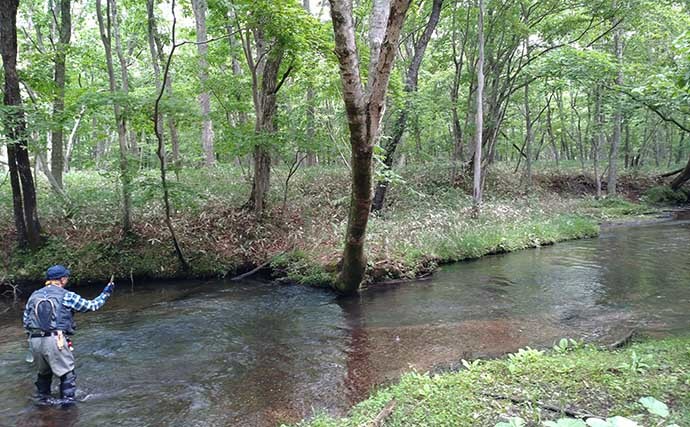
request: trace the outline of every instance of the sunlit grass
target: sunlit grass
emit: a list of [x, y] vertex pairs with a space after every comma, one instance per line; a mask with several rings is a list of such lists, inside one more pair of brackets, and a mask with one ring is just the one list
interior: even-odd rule
[[[459, 372], [436, 375], [414, 372], [404, 375], [398, 383], [375, 391], [370, 398], [356, 405], [344, 419], [320, 415], [301, 423], [300, 427], [345, 427], [365, 425], [373, 420], [389, 402], [396, 401], [393, 411], [384, 424], [389, 427], [438, 426], [475, 427], [490, 427], [517, 415], [532, 425], [540, 425], [547, 420], [561, 418], [562, 414], [544, 409], [544, 404], [604, 417], [625, 416], [643, 425], [685, 425], [690, 418], [690, 373], [687, 369], [690, 364], [690, 337], [637, 343], [627, 349], [610, 352], [591, 346], [560, 353], [525, 350], [502, 359], [467, 363], [466, 368]], [[669, 405], [670, 415], [664, 420], [647, 412], [638, 401], [644, 396], [651, 396]], [[643, 360], [645, 367], [634, 368], [631, 364], [633, 360]]]
[[[596, 235], [599, 221], [642, 214], [651, 210], [646, 204], [620, 197], [595, 200], [592, 195], [567, 192], [573, 189], [557, 187], [571, 178], [557, 174], [554, 167], [544, 166], [546, 172], [536, 172], [531, 190], [526, 192], [524, 177], [513, 173], [511, 164], [494, 165], [488, 174], [483, 205], [477, 218], [472, 217], [471, 183], [465, 181], [450, 185], [448, 162], [406, 166], [399, 171], [402, 181], [391, 185], [384, 210], [370, 218], [366, 245], [371, 277], [378, 280], [409, 278], [432, 271], [437, 264], [549, 244], [559, 241]], [[173, 221], [183, 248], [192, 259], [193, 275], [222, 275], [244, 265], [261, 263], [279, 253], [293, 254], [294, 266], [282, 267], [290, 278], [300, 283], [328, 284], [341, 253], [347, 220], [350, 185], [348, 170], [340, 166], [319, 166], [301, 169], [291, 180], [285, 210], [282, 203], [287, 170], [279, 164], [273, 168], [271, 191], [268, 196], [269, 212], [259, 221], [241, 207], [249, 197], [251, 182], [246, 170], [236, 166], [224, 165], [213, 169], [187, 168], [170, 174]], [[132, 186], [132, 218], [135, 230], [135, 237], [122, 241], [119, 231], [121, 197], [118, 174], [94, 171], [74, 171], [65, 175], [65, 187], [70, 199], [71, 209], [52, 192], [44, 179], [39, 175], [38, 190], [39, 217], [50, 240], [45, 249], [35, 254], [23, 254], [14, 250], [5, 242], [6, 265], [12, 278], [31, 278], [41, 274], [45, 263], [62, 262], [77, 264], [83, 277], [95, 277], [104, 267], [124, 276], [172, 277], [181, 275], [169, 242], [169, 234], [163, 222], [162, 195], [157, 170], [138, 171]], [[6, 184], [0, 188], [0, 219], [5, 225], [6, 236], [13, 232], [10, 186]], [[621, 176], [621, 182], [649, 182], [647, 175], [634, 171], [641, 177]], [[590, 190], [588, 178], [577, 175], [578, 189]], [[577, 173], [577, 165], [560, 165], [560, 170], [571, 169]]]

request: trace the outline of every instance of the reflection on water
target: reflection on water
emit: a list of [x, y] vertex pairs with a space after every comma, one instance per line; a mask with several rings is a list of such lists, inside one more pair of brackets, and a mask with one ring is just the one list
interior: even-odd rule
[[272, 425], [295, 420], [319, 410], [339, 414], [378, 384], [387, 383], [411, 368], [423, 371], [439, 366], [455, 366], [460, 359], [497, 356], [524, 346], [546, 346], [564, 336], [612, 342], [633, 327], [658, 335], [685, 331], [690, 323], [690, 265], [687, 261], [690, 224], [678, 224], [607, 231], [598, 239], [580, 241], [447, 266], [430, 281], [365, 291], [356, 298], [338, 299], [328, 292], [249, 281], [240, 284], [191, 282], [166, 286], [152, 284], [119, 290], [101, 312], [79, 316], [80, 329], [75, 340], [80, 405], [67, 411], [37, 406], [32, 401], [34, 368], [23, 361], [26, 343], [21, 328], [21, 305], [0, 304], [0, 425], [97, 425], [106, 422], [118, 425]]

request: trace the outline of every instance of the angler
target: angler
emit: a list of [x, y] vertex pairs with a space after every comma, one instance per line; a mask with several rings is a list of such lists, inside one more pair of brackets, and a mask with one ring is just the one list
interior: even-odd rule
[[52, 403], [51, 386], [53, 374], [60, 379], [60, 399], [57, 403], [67, 407], [75, 402], [76, 388], [75, 360], [70, 336], [74, 334], [76, 326], [73, 317], [74, 312], [96, 311], [101, 308], [112, 294], [115, 286], [112, 279], [95, 299], [89, 300], [65, 289], [69, 281], [70, 271], [62, 265], [55, 265], [47, 269], [45, 287], [35, 291], [28, 299], [23, 316], [23, 324], [29, 337], [30, 355], [26, 361], [35, 360], [38, 370], [36, 385], [39, 399], [43, 402]]

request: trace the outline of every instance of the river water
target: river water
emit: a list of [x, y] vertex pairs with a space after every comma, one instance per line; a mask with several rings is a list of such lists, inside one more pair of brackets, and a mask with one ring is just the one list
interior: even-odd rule
[[[456, 367], [461, 359], [498, 356], [525, 346], [549, 346], [563, 336], [605, 343], [617, 340], [633, 328], [651, 336], [685, 333], [690, 325], [690, 222], [607, 230], [600, 237], [445, 266], [432, 280], [369, 290], [355, 298], [339, 299], [327, 291], [255, 281], [154, 284], [119, 285], [114, 296], [100, 312], [76, 315], [79, 326], [75, 341], [80, 404], [67, 410], [36, 405], [32, 398], [35, 369], [23, 360], [27, 348], [21, 325], [22, 303], [0, 302], [0, 425], [30, 426], [108, 425], [131, 426], [211, 426], [215, 425], [270, 426], [293, 421], [320, 411], [341, 415], [375, 386], [393, 381], [403, 372], [412, 369], [423, 371]], [[97, 289], [76, 289], [87, 297], [95, 296]]]

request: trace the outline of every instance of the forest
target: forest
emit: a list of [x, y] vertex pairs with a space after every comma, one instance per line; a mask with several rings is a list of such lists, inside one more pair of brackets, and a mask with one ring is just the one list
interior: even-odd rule
[[[107, 0], [92, 2], [7, 0], [3, 2], [2, 43], [4, 89], [1, 193], [6, 280], [29, 278], [48, 256], [83, 263], [83, 279], [94, 279], [94, 256], [122, 276], [187, 277], [227, 274], [270, 262], [285, 270], [306, 270], [296, 276], [330, 284], [348, 294], [370, 279], [410, 277], [433, 270], [433, 264], [596, 233], [581, 223], [609, 208], [621, 214], [644, 211], [639, 200], [682, 202], [688, 198], [680, 189], [690, 175], [689, 101], [690, 97], [690, 20], [687, 3], [670, 1], [370, 1], [342, 2], [250, 1], [134, 2]], [[575, 230], [495, 243], [496, 228], [510, 223], [514, 234], [535, 234], [518, 228], [526, 222], [566, 223]], [[465, 248], [457, 238], [436, 243], [468, 233], [483, 241]], [[563, 216], [584, 209], [585, 215]]]
[[[79, 288], [114, 277], [129, 292], [106, 318], [123, 331], [131, 326], [113, 312], [154, 310], [132, 335], [145, 342], [148, 324], [185, 329], [184, 318], [157, 314], [157, 306], [194, 300], [198, 280], [210, 280], [200, 288], [233, 306], [233, 314], [211, 311], [224, 332], [203, 345], [251, 348], [258, 360], [272, 362], [266, 377], [281, 385], [263, 391], [263, 407], [254, 395], [231, 400], [238, 425], [272, 425], [302, 421], [303, 426], [378, 425], [556, 426], [677, 425], [690, 414], [687, 339], [677, 335], [687, 328], [687, 263], [683, 259], [687, 222], [664, 229], [625, 231], [596, 240], [606, 230], [659, 222], [659, 216], [688, 219], [690, 167], [690, 0], [0, 0], [0, 48], [3, 103], [0, 107], [0, 294], [13, 297], [41, 283], [48, 265], [65, 264]], [[148, 357], [172, 342], [141, 350], [132, 372], [155, 360], [204, 365], [202, 370], [237, 362], [216, 360], [213, 351], [199, 351], [194, 361], [179, 361], [182, 351]], [[491, 294], [461, 322], [447, 312], [448, 289], [473, 302], [472, 286]], [[578, 239], [572, 253], [533, 251], [535, 259], [487, 257], [486, 264], [452, 263]], [[333, 336], [348, 335], [342, 359], [315, 359], [341, 345]], [[261, 389], [267, 379], [243, 365], [235, 368]], [[131, 414], [161, 426], [155, 409], [136, 414], [118, 413], [124, 423]], [[211, 424], [228, 420], [212, 404], [201, 419]], [[105, 366], [120, 349], [100, 339], [108, 351], [94, 353]], [[309, 374], [346, 371], [340, 385]], [[305, 410], [300, 399], [273, 394], [292, 387], [304, 394]], [[452, 359], [451, 374], [436, 376], [427, 372]], [[640, 328], [654, 338], [674, 336], [661, 341], [635, 342]], [[395, 327], [388, 325], [383, 304], [399, 313]], [[337, 403], [321, 401], [327, 394], [313, 384], [336, 390]], [[406, 317], [419, 314], [424, 324], [409, 326]], [[594, 346], [627, 328], [612, 344]], [[228, 294], [202, 287], [220, 282]], [[405, 355], [389, 363], [385, 357], [395, 350]], [[249, 395], [254, 389], [235, 384], [233, 390]], [[342, 419], [342, 407], [362, 402]], [[558, 267], [566, 279], [549, 282]], [[321, 312], [337, 306], [340, 319]], [[243, 280], [251, 277], [265, 280], [250, 287]], [[433, 274], [435, 286], [421, 287]], [[524, 306], [500, 306], [505, 299]], [[260, 421], [245, 415], [253, 407]], [[248, 323], [233, 325], [235, 314]], [[189, 308], [195, 317], [207, 309]], [[141, 285], [142, 300], [132, 299]]]

